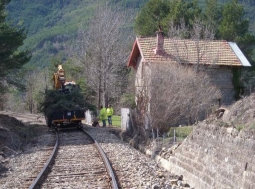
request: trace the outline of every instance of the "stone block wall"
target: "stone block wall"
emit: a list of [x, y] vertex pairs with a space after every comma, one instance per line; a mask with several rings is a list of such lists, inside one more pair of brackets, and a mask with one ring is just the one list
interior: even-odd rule
[[193, 134], [188, 137], [177, 149], [173, 155], [168, 160], [160, 159], [157, 161], [170, 171], [180, 175], [182, 174], [187, 179], [189, 183], [197, 189], [255, 189], [255, 131], [242, 131], [238, 132], [235, 128], [226, 128], [222, 126], [208, 125], [202, 123], [201, 125], [194, 128]]
[[221, 103], [225, 105], [229, 105], [233, 103], [235, 101], [234, 94], [235, 96], [235, 92], [232, 80], [233, 78], [232, 68], [230, 67], [216, 67], [208, 70], [207, 71], [208, 74], [212, 80], [215, 85], [219, 87], [222, 93]]

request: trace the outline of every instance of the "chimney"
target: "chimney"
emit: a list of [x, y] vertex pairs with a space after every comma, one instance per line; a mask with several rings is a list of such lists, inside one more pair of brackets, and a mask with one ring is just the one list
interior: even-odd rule
[[156, 32], [157, 37], [156, 42], [156, 49], [154, 50], [155, 54], [162, 54], [164, 51], [164, 47], [163, 49], [164, 43], [164, 33], [161, 29], [161, 27], [159, 27], [159, 31]]

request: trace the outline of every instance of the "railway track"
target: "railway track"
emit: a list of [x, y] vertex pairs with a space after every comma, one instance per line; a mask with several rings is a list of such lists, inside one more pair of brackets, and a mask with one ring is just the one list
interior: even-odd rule
[[57, 138], [56, 143], [54, 149], [51, 155], [46, 164], [38, 176], [34, 181], [29, 188], [31, 189], [36, 188], [80, 188], [86, 188], [91, 189], [95, 188], [110, 189], [114, 189], [118, 188], [113, 172], [107, 158], [102, 150], [96, 141], [95, 141], [88, 135], [83, 132], [76, 130], [64, 130], [56, 134]]
[[[81, 132], [74, 129], [62, 132], [58, 134], [60, 139], [58, 151], [56, 155], [51, 154], [55, 144], [54, 133], [45, 127], [45, 121], [39, 117], [31, 114], [23, 115], [14, 115], [17, 119], [32, 125], [40, 131], [40, 135], [35, 135], [25, 147], [22, 151], [18, 151], [10, 157], [2, 160], [2, 165], [7, 168], [0, 173], [0, 189], [16, 188], [20, 189], [35, 188], [53, 188], [57, 189], [78, 188], [95, 188], [99, 189], [108, 188], [117, 188], [116, 181], [111, 183], [114, 177], [113, 171], [106, 171], [102, 159], [108, 159], [100, 157], [99, 153], [93, 154], [95, 150], [90, 151], [89, 148], [93, 148], [97, 145], [97, 141], [95, 144], [87, 138]], [[116, 129], [110, 128], [98, 128], [84, 125], [84, 130], [94, 137], [102, 147], [109, 158], [115, 174], [118, 176], [118, 187], [123, 189], [148, 188], [158, 188], [167, 189], [171, 188], [182, 189], [183, 185], [177, 186], [176, 183], [178, 180], [179, 176], [171, 173], [163, 169], [154, 161], [139, 152], [126, 143], [122, 141], [111, 132]], [[50, 161], [49, 156], [53, 156], [54, 163], [47, 167], [44, 166], [46, 161]], [[182, 183], [186, 186], [188, 182], [184, 179]], [[12, 124], [18, 124], [15, 120]], [[8, 118], [6, 122], [11, 122]], [[9, 112], [3, 112], [9, 114]]]

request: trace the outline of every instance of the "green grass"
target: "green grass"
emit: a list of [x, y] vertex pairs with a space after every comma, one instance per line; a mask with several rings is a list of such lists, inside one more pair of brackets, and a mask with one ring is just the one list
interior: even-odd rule
[[112, 118], [112, 125], [114, 126], [121, 127], [121, 116], [113, 115]]
[[174, 127], [170, 128], [170, 129], [168, 133], [169, 136], [172, 137], [173, 137], [174, 133], [174, 129], [175, 129], [176, 135], [176, 137], [182, 139], [180, 140], [184, 139], [192, 132], [193, 128], [192, 126], [184, 126], [182, 127], [178, 127], [172, 128]]
[[[184, 139], [192, 132], [193, 128], [192, 126], [184, 126], [182, 127], [175, 127], [176, 133], [176, 137], [180, 139], [178, 140], [182, 140]], [[112, 118], [112, 122], [113, 126], [120, 127], [121, 127], [121, 116], [113, 115]], [[173, 137], [174, 128], [170, 128], [169, 133], [168, 131], [169, 137]]]

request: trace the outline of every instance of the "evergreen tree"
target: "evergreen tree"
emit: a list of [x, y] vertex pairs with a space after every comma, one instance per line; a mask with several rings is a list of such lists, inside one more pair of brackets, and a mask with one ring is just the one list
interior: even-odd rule
[[238, 4], [238, 0], [231, 0], [233, 1], [227, 3], [223, 6], [222, 15], [222, 20], [219, 26], [219, 31], [221, 38], [226, 40], [229, 41], [235, 41], [237, 38], [238, 37], [244, 36], [247, 32], [249, 27], [249, 23], [247, 19], [244, 19], [244, 10], [242, 5], [240, 4]]
[[194, 22], [195, 18], [199, 18], [201, 15], [202, 10], [199, 6], [197, 0], [188, 1], [186, 0], [172, 0], [170, 1], [169, 2], [170, 12], [168, 13], [167, 20], [168, 24], [170, 22], [168, 21], [173, 21], [174, 25], [179, 25], [181, 20], [184, 20], [186, 26], [192, 26], [193, 22]]
[[135, 26], [134, 26], [136, 34], [141, 35], [147, 36], [154, 35], [157, 30], [159, 25], [162, 27], [163, 31], [167, 32], [169, 28], [169, 22], [173, 22], [175, 26], [180, 25], [181, 20], [185, 20], [184, 21], [186, 25], [191, 26], [194, 21], [194, 19], [200, 17], [202, 11], [198, 5], [197, 0], [188, 1], [184, 0], [169, 0], [171, 1], [163, 0], [149, 0], [147, 4], [142, 8], [135, 21]]
[[251, 60], [252, 52], [254, 48], [255, 42], [255, 37], [253, 34], [249, 33], [249, 23], [248, 19], [245, 19], [245, 14], [244, 9], [242, 5], [238, 3], [238, 0], [233, 0], [223, 5], [222, 12], [222, 21], [220, 22], [219, 29], [219, 39], [224, 39], [224, 40], [236, 42], [241, 49], [247, 57]]
[[206, 0], [206, 5], [204, 11], [204, 20], [206, 25], [215, 31], [215, 35], [217, 39], [218, 33], [218, 32], [217, 28], [219, 24], [222, 15], [221, 12], [220, 7], [218, 3], [218, 0]]
[[135, 25], [134, 27], [136, 34], [146, 36], [154, 35], [155, 33], [158, 29], [159, 25], [162, 25], [162, 20], [167, 17], [167, 15], [169, 12], [169, 5], [167, 0], [150, 0], [141, 10], [137, 17], [135, 21]]
[[23, 41], [26, 37], [26, 34], [24, 33], [24, 29], [17, 29], [6, 22], [6, 14], [5, 9], [6, 5], [12, 0], [0, 0], [0, 54], [0, 66], [1, 70], [0, 75], [1, 82], [0, 83], [0, 93], [4, 93], [4, 83], [9, 81], [5, 77], [13, 70], [21, 68], [22, 66], [30, 60], [31, 56], [29, 51], [18, 51], [19, 47], [23, 45]]

